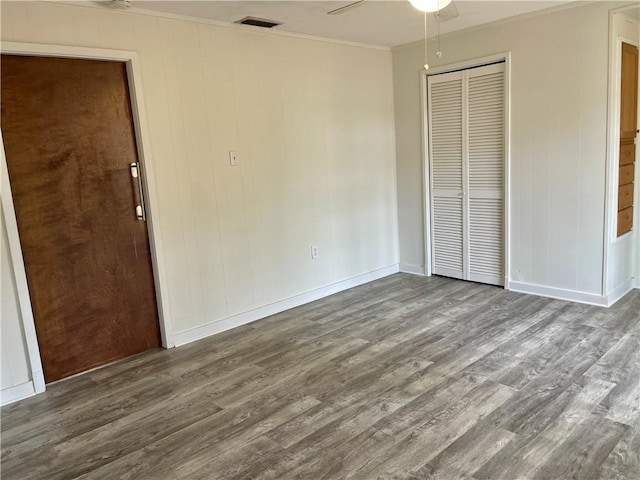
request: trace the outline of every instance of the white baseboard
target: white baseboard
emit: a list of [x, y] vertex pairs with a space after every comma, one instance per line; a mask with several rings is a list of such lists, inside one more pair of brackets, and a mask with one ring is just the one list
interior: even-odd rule
[[577, 291], [526, 283], [522, 282], [510, 281], [508, 290], [516, 292], [525, 293], [540, 296], [592, 305], [599, 306], [608, 306], [607, 298], [601, 295]]
[[45, 390], [45, 381], [44, 374], [42, 370], [38, 370], [36, 371], [32, 371], [33, 383], [36, 395], [38, 393], [43, 393]]
[[338, 282], [273, 303], [200, 326], [172, 334], [176, 346], [183, 345], [263, 318], [328, 296], [390, 275], [399, 272], [399, 264], [395, 264]]
[[400, 263], [399, 267], [399, 271], [405, 273], [423, 276], [427, 276], [426, 275], [425, 267], [420, 265], [408, 264], [404, 263]]
[[633, 288], [640, 289], [640, 277], [636, 277], [634, 278], [633, 279]]
[[634, 287], [635, 284], [637, 284], [636, 279], [630, 277], [628, 280], [620, 285], [611, 292], [606, 296], [607, 306], [611, 306], [623, 297], [633, 289], [638, 287]]
[[4, 406], [5, 405], [30, 397], [36, 394], [36, 391], [34, 387], [34, 383], [31, 381], [27, 382], [3, 389], [0, 392], [0, 405]]

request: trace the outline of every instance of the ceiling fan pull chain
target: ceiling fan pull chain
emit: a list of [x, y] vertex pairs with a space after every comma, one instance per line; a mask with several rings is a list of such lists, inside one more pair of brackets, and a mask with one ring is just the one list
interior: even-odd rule
[[425, 10], [424, 15], [424, 42], [425, 42], [424, 46], [425, 60], [424, 69], [427, 70], [429, 69], [428, 60], [428, 48], [427, 27], [427, 13]]
[[437, 27], [437, 48], [436, 57], [440, 58], [442, 57], [442, 53], [440, 45], [440, 13], [439, 9], [436, 13]]

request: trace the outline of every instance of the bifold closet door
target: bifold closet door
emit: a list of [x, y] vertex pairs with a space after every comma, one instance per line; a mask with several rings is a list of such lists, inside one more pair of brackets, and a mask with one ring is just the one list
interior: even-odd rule
[[502, 285], [504, 277], [504, 107], [504, 63], [429, 77], [428, 85], [430, 162], [432, 222], [433, 273], [492, 284]]
[[493, 284], [502, 285], [504, 281], [504, 147], [504, 63], [481, 68], [471, 69], [467, 72], [468, 80], [468, 185], [466, 198], [468, 198], [468, 269], [466, 279]]
[[463, 163], [463, 86], [462, 71], [428, 77], [429, 119], [429, 130], [432, 226], [433, 273], [456, 278], [464, 279], [464, 240], [463, 229], [464, 219], [463, 196], [464, 192]]

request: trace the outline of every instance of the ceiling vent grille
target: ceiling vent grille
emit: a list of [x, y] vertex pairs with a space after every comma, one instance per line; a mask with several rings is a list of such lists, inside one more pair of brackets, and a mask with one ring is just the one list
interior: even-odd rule
[[131, 1], [129, 0], [112, 0], [108, 3], [110, 7], [116, 9], [127, 9], [131, 7]]
[[276, 26], [281, 25], [281, 23], [275, 22], [270, 20], [253, 17], [249, 16], [235, 22], [233, 23], [255, 26], [265, 28], [272, 28]]

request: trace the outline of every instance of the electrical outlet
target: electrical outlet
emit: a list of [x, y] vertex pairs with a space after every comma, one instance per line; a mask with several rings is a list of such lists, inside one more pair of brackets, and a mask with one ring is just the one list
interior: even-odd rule
[[314, 259], [318, 258], [319, 254], [319, 247], [314, 245], [312, 246], [311, 247], [311, 258]]

